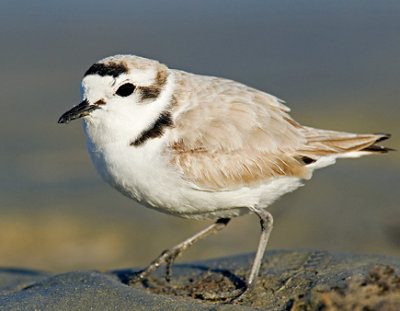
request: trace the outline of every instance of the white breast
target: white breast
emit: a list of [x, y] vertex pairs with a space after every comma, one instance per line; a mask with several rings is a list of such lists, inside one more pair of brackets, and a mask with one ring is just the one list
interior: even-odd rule
[[163, 205], [163, 199], [179, 182], [179, 178], [168, 165], [166, 158], [161, 155], [159, 151], [162, 144], [162, 139], [153, 139], [152, 144], [145, 144], [140, 147], [130, 146], [130, 140], [124, 139], [113, 142], [102, 143], [97, 139], [91, 135], [90, 126], [85, 125], [85, 130], [87, 137], [87, 144], [88, 150], [96, 169], [103, 179], [125, 195], [138, 201], [155, 207]]

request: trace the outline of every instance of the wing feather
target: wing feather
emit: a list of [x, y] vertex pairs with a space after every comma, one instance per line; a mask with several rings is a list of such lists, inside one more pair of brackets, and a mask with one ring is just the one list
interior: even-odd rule
[[[337, 157], [356, 157], [371, 153], [383, 153], [392, 150], [375, 144], [390, 137], [388, 134], [356, 134], [318, 129], [302, 126], [292, 119], [288, 113], [290, 109], [284, 105], [282, 101], [271, 95], [246, 86], [237, 82], [220, 78], [195, 75], [180, 71], [173, 71], [176, 81], [175, 98], [173, 107], [174, 127], [170, 132], [170, 152], [172, 156], [172, 163], [181, 170], [183, 176], [199, 186], [209, 189], [225, 189], [263, 182], [275, 177], [288, 176], [303, 178], [310, 178], [313, 169], [332, 164]], [[196, 90], [193, 94], [187, 90]]]
[[[181, 169], [184, 176], [200, 186], [208, 188], [229, 188], [251, 183], [260, 182], [278, 176], [295, 176], [306, 178], [309, 174], [308, 169], [294, 157], [296, 148], [304, 144], [305, 139], [298, 124], [286, 113], [290, 110], [278, 98], [233, 81], [219, 78], [194, 75], [185, 72], [175, 71], [177, 90], [175, 97], [176, 104], [173, 108], [176, 116], [174, 122], [175, 126], [171, 133], [171, 152], [173, 156], [173, 163]], [[195, 94], [187, 92], [188, 89], [197, 89]]]

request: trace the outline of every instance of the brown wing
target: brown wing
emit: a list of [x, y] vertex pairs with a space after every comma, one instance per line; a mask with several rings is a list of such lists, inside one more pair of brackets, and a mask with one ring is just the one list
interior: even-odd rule
[[[305, 144], [305, 140], [302, 127], [286, 113], [290, 110], [275, 97], [229, 80], [211, 77], [198, 76], [176, 71], [177, 87], [175, 98], [174, 112], [177, 116], [174, 121], [175, 126], [171, 133], [172, 137], [171, 150], [173, 163], [181, 169], [185, 177], [200, 186], [212, 189], [219, 189], [230, 188], [246, 184], [264, 181], [277, 176], [295, 176], [305, 178], [309, 177], [309, 171], [297, 156], [296, 150]], [[191, 89], [196, 93], [186, 92]]]
[[386, 134], [356, 134], [323, 130], [301, 126], [288, 115], [289, 109], [276, 97], [233, 81], [219, 78], [193, 75], [185, 72], [175, 71], [177, 87], [174, 106], [175, 126], [171, 133], [170, 148], [173, 164], [180, 168], [184, 176], [196, 184], [209, 189], [225, 189], [252, 183], [263, 182], [273, 177], [284, 176], [293, 176], [301, 178], [310, 178], [313, 168], [325, 166], [334, 162], [318, 162], [319, 166], [307, 166], [325, 157], [352, 157], [372, 153], [382, 153], [392, 150], [375, 144], [391, 136]]

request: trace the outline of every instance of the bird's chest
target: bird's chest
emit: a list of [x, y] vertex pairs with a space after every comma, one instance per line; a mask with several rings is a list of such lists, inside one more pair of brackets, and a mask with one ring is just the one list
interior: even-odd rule
[[171, 194], [177, 187], [180, 179], [176, 172], [171, 168], [167, 154], [165, 152], [165, 142], [160, 138], [154, 139], [139, 147], [131, 146], [129, 139], [120, 139], [116, 141], [107, 141], [101, 138], [101, 135], [92, 136], [90, 131], [86, 131], [87, 137], [87, 147], [95, 167], [104, 180], [125, 195], [138, 201], [154, 207], [168, 205], [168, 201]]

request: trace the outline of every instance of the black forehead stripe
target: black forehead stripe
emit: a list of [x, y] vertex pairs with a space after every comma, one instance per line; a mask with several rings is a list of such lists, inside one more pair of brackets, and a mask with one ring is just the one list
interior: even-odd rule
[[121, 74], [126, 73], [128, 72], [127, 67], [122, 64], [117, 64], [113, 63], [107, 64], [97, 63], [95, 64], [94, 64], [85, 72], [84, 77], [88, 75], [99, 74], [97, 75], [104, 76], [113, 76], [114, 78], [120, 75]]

